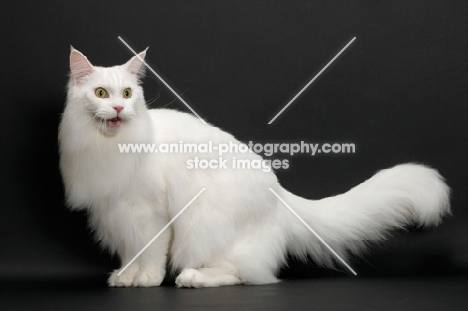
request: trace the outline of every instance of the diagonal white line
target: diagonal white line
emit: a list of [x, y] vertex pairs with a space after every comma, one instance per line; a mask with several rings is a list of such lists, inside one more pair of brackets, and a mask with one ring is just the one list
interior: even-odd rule
[[127, 265], [120, 270], [117, 274], [119, 276], [140, 256], [160, 235], [181, 215], [206, 189], [207, 188], [203, 188], [182, 210], [177, 213], [167, 225], [161, 229], [157, 235], [151, 239], [141, 251], [136, 255], [134, 257]]
[[267, 188], [291, 211], [311, 232], [332, 252], [332, 254], [336, 256], [354, 275], [358, 275], [357, 274], [344, 260], [344, 259], [335, 252], [313, 229], [295, 212], [275, 191], [271, 188]]
[[207, 124], [179, 95], [166, 83], [164, 79], [151, 68], [135, 51], [135, 50], [130, 47], [119, 35], [118, 38], [134, 55], [138, 57], [147, 68], [165, 85], [182, 103], [196, 116], [205, 124]]
[[268, 124], [272, 124], [275, 119], [291, 105], [293, 101], [297, 99], [304, 90], [308, 87], [317, 79], [319, 75], [325, 71], [339, 56], [346, 49], [347, 49], [356, 38], [355, 36], [335, 57], [312, 79], [295, 97], [291, 99], [289, 103], [279, 112], [277, 114], [274, 118], [270, 120]]

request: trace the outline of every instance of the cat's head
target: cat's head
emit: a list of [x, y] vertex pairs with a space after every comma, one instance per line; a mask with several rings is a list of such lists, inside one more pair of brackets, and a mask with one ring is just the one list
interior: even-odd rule
[[119, 132], [121, 128], [129, 123], [141, 113], [146, 107], [143, 91], [140, 85], [140, 79], [144, 74], [144, 68], [143, 61], [146, 54], [146, 50], [133, 57], [126, 63], [120, 66], [108, 67], [103, 67], [93, 66], [83, 54], [74, 48], [71, 48], [70, 59], [70, 77], [68, 93], [67, 105], [79, 122], [86, 122], [87, 126], [94, 126], [105, 135], [113, 136]]

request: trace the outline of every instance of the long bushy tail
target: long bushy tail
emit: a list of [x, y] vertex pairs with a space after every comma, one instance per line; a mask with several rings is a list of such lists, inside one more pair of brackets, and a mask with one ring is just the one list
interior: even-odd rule
[[[369, 242], [382, 240], [391, 229], [400, 228], [406, 225], [413, 224], [424, 226], [438, 225], [445, 214], [450, 213], [450, 206], [449, 202], [450, 190], [436, 170], [417, 164], [403, 164], [379, 172], [369, 179], [343, 194], [316, 201], [308, 200], [296, 196], [285, 190], [281, 193], [284, 199], [309, 225], [325, 241], [344, 259], [348, 253], [359, 254]], [[335, 259], [331, 252], [300, 222], [289, 212], [290, 217], [288, 221], [288, 251], [292, 254], [303, 258], [307, 255], [311, 256], [313, 260], [322, 265], [332, 265]]]

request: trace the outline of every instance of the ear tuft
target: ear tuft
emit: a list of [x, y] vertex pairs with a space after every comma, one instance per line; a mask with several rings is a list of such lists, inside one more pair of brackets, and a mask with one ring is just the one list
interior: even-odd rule
[[145, 50], [137, 55], [133, 56], [125, 65], [127, 69], [130, 73], [138, 76], [139, 78], [144, 76], [146, 67], [144, 64], [144, 59], [146, 55], [148, 48], [145, 49]]
[[74, 83], [78, 85], [82, 82], [85, 77], [95, 71], [93, 66], [82, 53], [75, 49], [71, 45], [70, 60], [70, 66], [71, 76]]

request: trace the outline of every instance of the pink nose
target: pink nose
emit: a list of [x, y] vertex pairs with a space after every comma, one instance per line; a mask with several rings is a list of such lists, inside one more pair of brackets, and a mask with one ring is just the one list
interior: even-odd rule
[[113, 109], [116, 110], [117, 113], [119, 113], [125, 108], [122, 106], [113, 106]]

